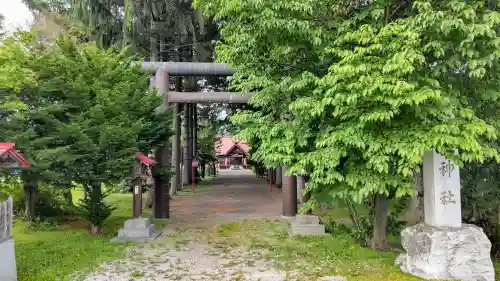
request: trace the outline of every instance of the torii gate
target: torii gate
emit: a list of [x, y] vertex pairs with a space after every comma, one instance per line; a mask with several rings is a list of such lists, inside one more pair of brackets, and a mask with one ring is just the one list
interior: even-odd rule
[[[188, 149], [184, 151], [184, 167], [190, 167], [196, 152], [196, 103], [235, 103], [243, 104], [248, 102], [254, 93], [241, 94], [229, 92], [170, 92], [169, 76], [230, 76], [236, 73], [236, 70], [223, 63], [174, 62], [142, 62], [141, 69], [145, 71], [153, 71], [150, 87], [155, 87], [163, 96], [162, 108], [167, 108], [171, 102], [175, 104], [173, 126], [174, 133], [173, 142], [166, 140], [166, 147], [171, 147], [171, 154], [167, 149], [157, 153], [156, 158], [160, 165], [171, 166], [174, 174], [168, 183], [155, 181], [154, 217], [161, 219], [169, 217], [169, 192], [170, 188], [177, 190], [182, 185], [180, 175], [180, 141], [181, 135], [180, 104], [184, 104], [184, 118], [189, 121], [184, 124], [185, 131], [195, 138], [186, 141]], [[283, 216], [294, 216], [297, 212], [297, 193], [295, 177], [291, 176], [283, 180], [284, 201]], [[190, 173], [192, 169], [186, 168], [183, 172], [183, 183], [186, 184], [191, 178]]]

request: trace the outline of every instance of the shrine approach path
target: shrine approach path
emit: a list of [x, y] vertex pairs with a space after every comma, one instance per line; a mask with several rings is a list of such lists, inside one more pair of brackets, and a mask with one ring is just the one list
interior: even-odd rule
[[282, 193], [280, 189], [274, 188], [270, 191], [267, 182], [262, 178], [258, 178], [249, 170], [220, 170], [218, 175], [208, 182], [200, 185], [196, 188], [194, 194], [190, 190], [191, 187], [185, 187], [184, 191], [175, 196], [171, 201], [171, 217], [170, 221], [173, 226], [204, 225], [217, 224], [240, 220], [253, 219], [277, 219], [281, 218], [282, 205]]
[[186, 281], [196, 280], [225, 281], [235, 280], [264, 281], [280, 281], [291, 280], [285, 271], [273, 269], [272, 262], [264, 258], [261, 252], [238, 247], [221, 247], [210, 243], [217, 239], [217, 230], [221, 225], [241, 220], [281, 219], [282, 201], [281, 190], [274, 188], [270, 191], [265, 179], [255, 177], [249, 170], [221, 170], [217, 176], [207, 183], [199, 185], [194, 193], [187, 187], [171, 200], [171, 216], [161, 236], [151, 243], [141, 244], [129, 249], [130, 253], [126, 258], [104, 264], [96, 271], [82, 278], [71, 280], [100, 281], [148, 281], [152, 280], [163, 281], [181, 280]]

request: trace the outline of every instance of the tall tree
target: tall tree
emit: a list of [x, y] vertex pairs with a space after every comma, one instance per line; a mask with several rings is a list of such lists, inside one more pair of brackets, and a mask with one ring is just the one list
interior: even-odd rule
[[239, 135], [245, 139], [259, 138], [260, 142], [255, 155], [267, 165], [289, 165], [289, 173], [310, 172], [309, 190], [327, 188], [333, 196], [361, 202], [369, 198], [374, 204], [372, 247], [387, 248], [387, 198], [412, 193], [414, 170], [419, 168], [423, 153], [434, 149], [459, 163], [484, 160], [491, 157], [498, 161], [497, 149], [487, 140], [496, 137], [497, 130], [490, 121], [482, 117], [474, 103], [498, 102], [499, 54], [498, 13], [487, 9], [483, 2], [451, 1], [412, 1], [413, 7], [406, 1], [329, 1], [317, 0], [295, 1], [275, 1], [249, 0], [234, 6], [230, 0], [206, 0], [203, 5], [219, 20], [225, 22], [222, 28], [223, 40], [218, 46], [218, 60], [230, 63], [239, 70], [233, 86], [244, 91], [259, 90], [251, 102], [259, 111], [239, 113], [233, 120], [244, 128]]
[[116, 183], [129, 175], [136, 151], [146, 153], [152, 147], [169, 136], [170, 131], [168, 114], [156, 115], [153, 110], [161, 103], [161, 97], [154, 93], [147, 93], [147, 74], [142, 72], [138, 66], [132, 67], [135, 58], [113, 51], [105, 51], [92, 43], [81, 44], [74, 38], [67, 36], [59, 36], [55, 42], [41, 43], [28, 33], [18, 34], [19, 38], [9, 38], [0, 49], [0, 53], [16, 53], [8, 60], [2, 60], [0, 71], [7, 71], [16, 67], [23, 70], [17, 73], [21, 85], [11, 84], [2, 85], [6, 90], [5, 98], [9, 98], [14, 102], [16, 96], [19, 106], [3, 107], [4, 122], [1, 124], [4, 140], [13, 142], [33, 163], [31, 168], [24, 171], [22, 177], [31, 193], [39, 181], [63, 185], [73, 181], [83, 184], [86, 189], [100, 189], [102, 183]]

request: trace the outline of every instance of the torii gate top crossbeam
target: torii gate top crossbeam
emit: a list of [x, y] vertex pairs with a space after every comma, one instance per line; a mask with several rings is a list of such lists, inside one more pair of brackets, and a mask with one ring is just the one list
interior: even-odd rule
[[211, 63], [189, 62], [150, 62], [146, 61], [142, 63], [141, 68], [144, 70], [151, 70], [155, 72], [160, 69], [165, 69], [170, 76], [230, 76], [237, 72], [236, 70], [223, 63]]

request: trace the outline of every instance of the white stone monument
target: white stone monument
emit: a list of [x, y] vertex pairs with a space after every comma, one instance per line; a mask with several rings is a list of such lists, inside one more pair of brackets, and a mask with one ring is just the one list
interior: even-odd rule
[[494, 268], [490, 257], [491, 243], [481, 228], [473, 225], [462, 224], [461, 217], [460, 184], [459, 167], [451, 161], [434, 151], [425, 154], [423, 161], [424, 196], [425, 223], [405, 228], [402, 232], [402, 244], [407, 253], [397, 257], [396, 264], [400, 266], [402, 271], [425, 279], [477, 281], [494, 281]]
[[13, 203], [12, 199], [10, 196], [6, 202], [0, 202], [0, 281], [17, 281], [16, 261], [15, 256], [14, 240], [12, 236]]

